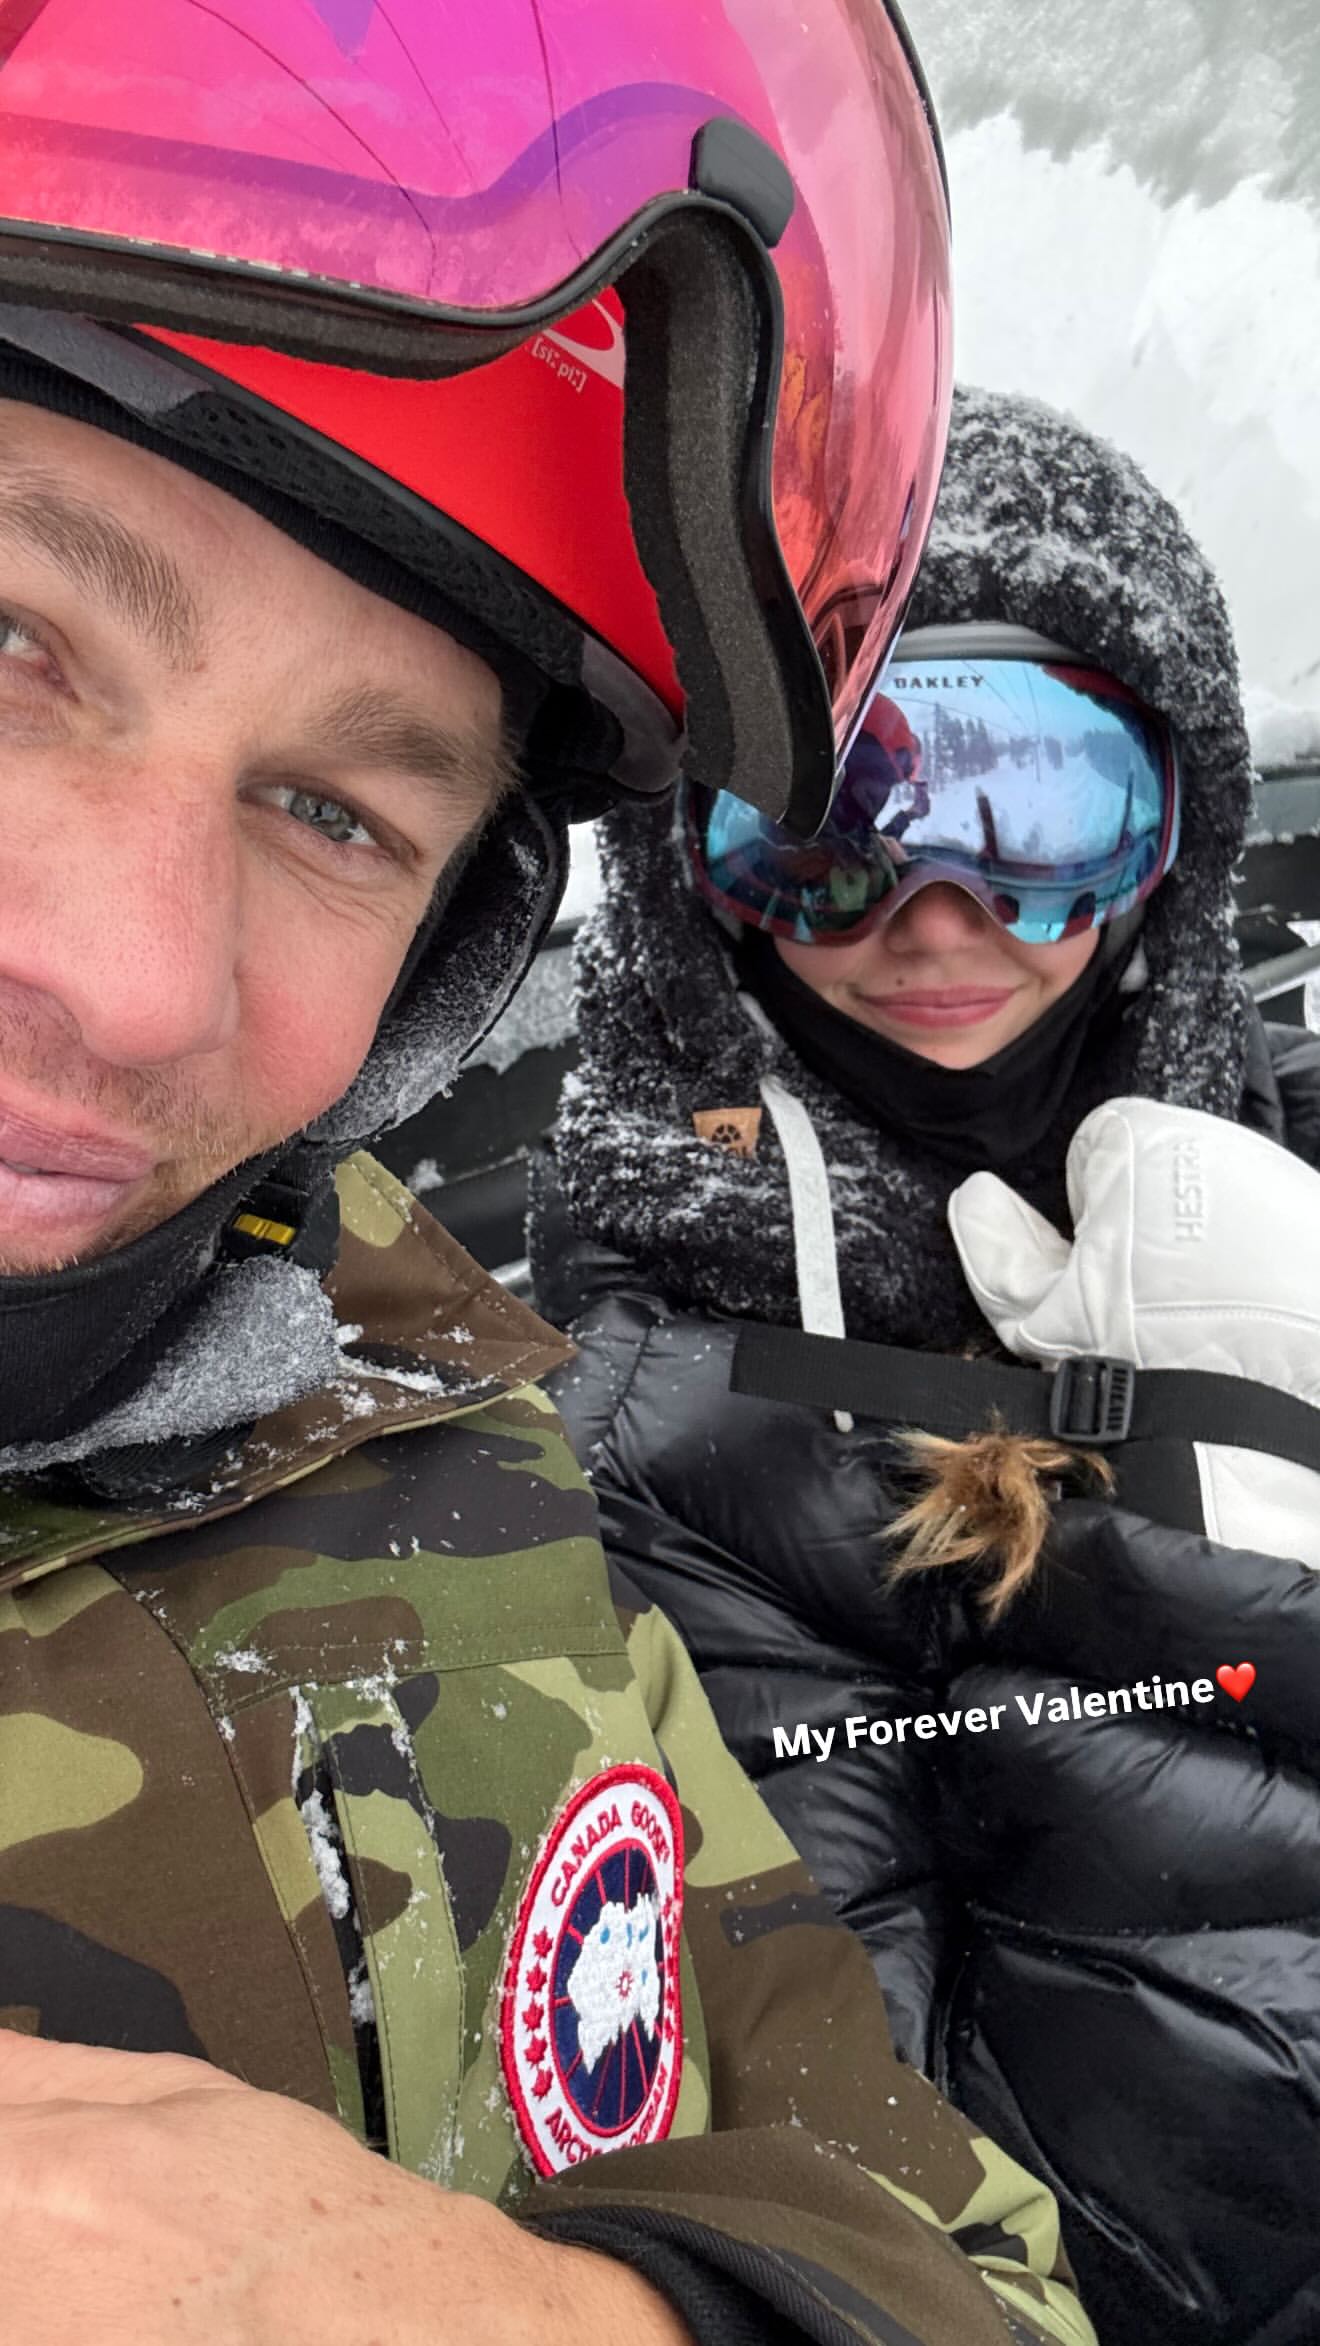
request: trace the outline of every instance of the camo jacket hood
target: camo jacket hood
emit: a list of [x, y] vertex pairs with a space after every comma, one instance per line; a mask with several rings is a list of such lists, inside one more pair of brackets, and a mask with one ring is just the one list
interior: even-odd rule
[[0, 2024], [55, 2038], [201, 2056], [255, 2085], [304, 2099], [421, 2176], [486, 2197], [542, 2229], [668, 2274], [686, 2258], [760, 2312], [748, 2336], [917, 2346], [1089, 2346], [1048, 2195], [891, 2056], [882, 2004], [860, 1944], [841, 1928], [722, 1744], [679, 1640], [646, 1599], [608, 1581], [591, 1498], [554, 1410], [531, 1381], [569, 1348], [476, 1268], [380, 1167], [358, 1156], [340, 1171], [345, 1243], [331, 1284], [343, 1365], [327, 1389], [261, 1422], [212, 1476], [152, 1512], [69, 1507], [25, 1481], [0, 1492]]

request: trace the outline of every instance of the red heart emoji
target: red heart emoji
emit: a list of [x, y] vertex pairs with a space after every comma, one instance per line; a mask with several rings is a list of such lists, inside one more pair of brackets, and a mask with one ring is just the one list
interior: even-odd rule
[[1240, 1702], [1250, 1690], [1256, 1678], [1256, 1669], [1253, 1663], [1245, 1661], [1235, 1666], [1225, 1664], [1218, 1667], [1215, 1676], [1220, 1687], [1236, 1701]]

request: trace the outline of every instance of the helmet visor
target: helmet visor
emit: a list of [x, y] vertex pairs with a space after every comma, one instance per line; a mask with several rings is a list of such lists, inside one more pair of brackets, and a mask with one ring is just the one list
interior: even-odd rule
[[1146, 897], [1170, 868], [1177, 850], [1179, 798], [1172, 738], [1167, 726], [1108, 675], [1079, 666], [988, 657], [904, 667], [901, 649], [895, 667], [871, 701], [826, 827], [806, 846], [722, 793], [691, 813], [692, 849], [697, 880], [710, 900], [745, 923], [802, 943], [848, 944], [888, 917], [919, 888], [937, 880], [956, 883], [975, 896], [1004, 928], [1026, 943], [1048, 943], [1107, 922]]
[[[21, 0], [0, 10], [0, 233], [10, 260], [35, 234], [49, 285], [62, 252], [100, 250], [124, 317], [201, 333], [218, 330], [205, 298], [183, 315], [178, 274], [277, 283], [288, 315], [324, 292], [415, 319], [420, 340], [404, 371], [425, 372], [425, 330], [451, 328], [437, 373], [455, 365], [453, 327], [533, 329], [599, 289], [585, 280], [598, 256], [651, 206], [691, 199], [694, 138], [713, 118], [732, 117], [759, 135], [789, 167], [797, 202], [773, 256], [786, 325], [767, 502], [784, 568], [823, 669], [834, 743], [822, 740], [815, 765], [828, 778], [898, 625], [933, 506], [949, 403], [948, 222], [936, 143], [901, 35], [884, 7], [861, 0], [679, 0], [634, 9], [592, 0], [236, 0], [204, 10], [190, 0]], [[589, 368], [624, 366], [618, 349], [555, 349]], [[272, 306], [256, 339], [291, 349]], [[162, 258], [173, 263], [171, 300], [152, 304]], [[783, 573], [762, 579], [763, 600], [784, 596]], [[492, 355], [478, 332], [465, 363]], [[121, 306], [137, 269], [142, 298]], [[63, 306], [97, 311], [85, 291]], [[59, 300], [29, 283], [27, 298]]]

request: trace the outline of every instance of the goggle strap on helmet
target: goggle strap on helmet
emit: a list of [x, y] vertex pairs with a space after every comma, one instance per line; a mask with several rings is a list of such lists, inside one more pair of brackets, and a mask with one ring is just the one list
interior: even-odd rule
[[[817, 722], [804, 742], [795, 709], [819, 713], [824, 688], [819, 663], [803, 628], [770, 517], [768, 424], [779, 376], [783, 336], [778, 289], [760, 246], [732, 214], [687, 224], [683, 236], [659, 234], [620, 286], [629, 332], [629, 394], [625, 417], [625, 475], [639, 553], [653, 583], [685, 695], [688, 743], [684, 770], [691, 776], [737, 772], [736, 793], [773, 815], [783, 806], [783, 778], [798, 772], [800, 786], [783, 821], [801, 820], [805, 798], [809, 828], [830, 798], [833, 743]], [[807, 754], [813, 740], [819, 755], [813, 772]]]
[[374, 373], [439, 379], [500, 357], [524, 342], [538, 327], [572, 311], [610, 281], [638, 239], [636, 221], [554, 294], [502, 318], [496, 312], [464, 322], [438, 315], [431, 305], [357, 286], [350, 295], [333, 285], [215, 256], [188, 256], [91, 233], [6, 221], [0, 229], [0, 278], [7, 293], [31, 304], [128, 327], [148, 321], [167, 330], [274, 349], [296, 357]]

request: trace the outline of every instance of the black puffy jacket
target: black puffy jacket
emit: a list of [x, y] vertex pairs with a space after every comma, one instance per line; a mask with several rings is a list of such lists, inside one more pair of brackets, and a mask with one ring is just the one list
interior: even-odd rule
[[[1171, 1506], [1064, 1497], [1036, 1584], [992, 1633], [948, 1574], [886, 1587], [880, 1534], [899, 1504], [892, 1430], [864, 1419], [843, 1434], [830, 1413], [750, 1399], [729, 1390], [738, 1322], [673, 1309], [619, 1258], [542, 1223], [540, 1308], [573, 1330], [581, 1351], [555, 1392], [596, 1482], [608, 1546], [677, 1623], [696, 1656], [725, 1736], [874, 1958], [901, 2049], [997, 2140], [1050, 2182], [1101, 2346], [1316, 2346], [1320, 2339], [1320, 1576], [1282, 1560], [1213, 1546]], [[1243, 1118], [1320, 1165], [1320, 1041], [1288, 1029], [1257, 1029]], [[1202, 1678], [1247, 1658], [1258, 1672], [1250, 1697], [1075, 1721], [1069, 1692]], [[847, 1750], [845, 1721], [959, 1712], [959, 1730]], [[1144, 1492], [1188, 1488], [1174, 1444], [1157, 1445], [1139, 1461]], [[836, 1728], [829, 1758], [776, 1756], [774, 1728]], [[1068, 1723], [1028, 1725], [1015, 1698], [1067, 1697]], [[966, 1712], [1005, 1706], [997, 1731], [968, 1732]]]

